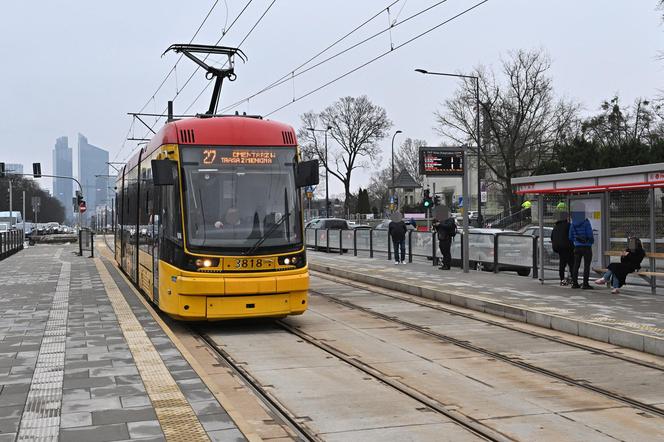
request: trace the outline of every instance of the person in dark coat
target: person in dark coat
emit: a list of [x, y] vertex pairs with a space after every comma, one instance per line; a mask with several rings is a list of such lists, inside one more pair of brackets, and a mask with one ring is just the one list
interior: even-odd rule
[[407, 231], [407, 227], [399, 213], [392, 216], [391, 221], [388, 226], [388, 231], [389, 235], [392, 240], [393, 248], [394, 252], [395, 264], [406, 264], [405, 257], [405, 240]]
[[599, 285], [610, 283], [612, 289], [612, 293], [616, 294], [620, 293], [620, 288], [624, 285], [628, 274], [640, 269], [641, 263], [645, 256], [645, 252], [639, 238], [630, 238], [628, 241], [628, 248], [622, 254], [620, 263], [613, 263], [609, 264], [607, 271], [603, 276], [594, 282]]
[[[572, 222], [569, 229], [568, 239], [574, 244], [574, 264], [572, 268], [572, 288], [575, 289], [581, 288], [586, 289], [592, 289], [593, 287], [589, 285], [590, 268], [592, 259], [592, 246], [594, 242], [594, 237], [592, 227], [589, 220], [585, 216], [585, 208], [584, 204], [579, 202], [575, 204], [572, 209]], [[578, 273], [582, 258], [584, 263], [583, 278], [583, 285], [579, 287], [578, 280]]]
[[451, 270], [451, 246], [453, 239], [457, 232], [456, 223], [455, 219], [450, 217], [446, 208], [440, 211], [440, 222], [437, 218], [433, 226], [437, 234], [439, 242], [439, 247], [442, 257], [442, 264], [440, 267], [441, 270]]
[[570, 241], [568, 236], [570, 227], [570, 225], [567, 212], [559, 212], [559, 219], [555, 224], [551, 234], [551, 242], [553, 251], [559, 255], [559, 277], [561, 286], [565, 286], [569, 283], [565, 272], [567, 267], [572, 275], [572, 267], [574, 260], [574, 244]]

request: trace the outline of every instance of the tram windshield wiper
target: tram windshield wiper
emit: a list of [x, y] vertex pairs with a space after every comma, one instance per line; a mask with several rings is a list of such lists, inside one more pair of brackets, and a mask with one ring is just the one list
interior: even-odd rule
[[[262, 236], [258, 240], [252, 247], [243, 253], [245, 255], [250, 255], [255, 252], [260, 245], [286, 221], [288, 220], [291, 214], [288, 204], [288, 194], [287, 189], [284, 189], [285, 201], [285, 206], [286, 212], [277, 223], [276, 223]], [[288, 235], [290, 235], [290, 223], [287, 224]]]

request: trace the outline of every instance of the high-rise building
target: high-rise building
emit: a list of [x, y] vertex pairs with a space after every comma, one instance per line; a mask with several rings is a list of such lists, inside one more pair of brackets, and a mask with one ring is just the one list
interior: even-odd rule
[[[55, 146], [53, 150], [53, 175], [65, 177], [73, 177], [72, 149], [68, 145], [68, 137], [64, 136], [56, 139]], [[62, 204], [65, 209], [65, 215], [67, 220], [71, 220], [73, 217], [72, 202], [73, 190], [73, 183], [71, 179], [61, 178], [53, 178], [53, 196]]]
[[78, 171], [79, 179], [83, 188], [83, 195], [87, 205], [86, 217], [91, 213], [96, 213], [96, 207], [110, 205], [108, 198], [109, 192], [108, 169], [109, 153], [105, 150], [90, 144], [85, 136], [79, 133], [78, 136]]
[[23, 164], [13, 163], [6, 163], [5, 166], [5, 171], [8, 173], [23, 174]]

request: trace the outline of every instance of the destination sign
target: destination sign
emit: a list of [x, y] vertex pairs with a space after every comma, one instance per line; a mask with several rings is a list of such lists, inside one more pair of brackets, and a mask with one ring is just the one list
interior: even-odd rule
[[272, 164], [278, 156], [274, 151], [259, 150], [235, 149], [225, 149], [221, 150], [213, 149], [206, 149], [202, 151], [202, 163], [206, 165], [226, 164], [257, 165], [263, 165]]
[[420, 147], [419, 152], [419, 172], [421, 175], [434, 176], [463, 176], [464, 172], [463, 155], [463, 149], [454, 147]]

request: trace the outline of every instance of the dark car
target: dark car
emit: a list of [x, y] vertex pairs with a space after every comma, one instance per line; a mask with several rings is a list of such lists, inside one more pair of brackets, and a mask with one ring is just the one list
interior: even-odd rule
[[351, 228], [348, 223], [345, 219], [337, 218], [321, 218], [310, 221], [305, 228], [310, 229], [319, 229], [342, 230], [350, 230]]

